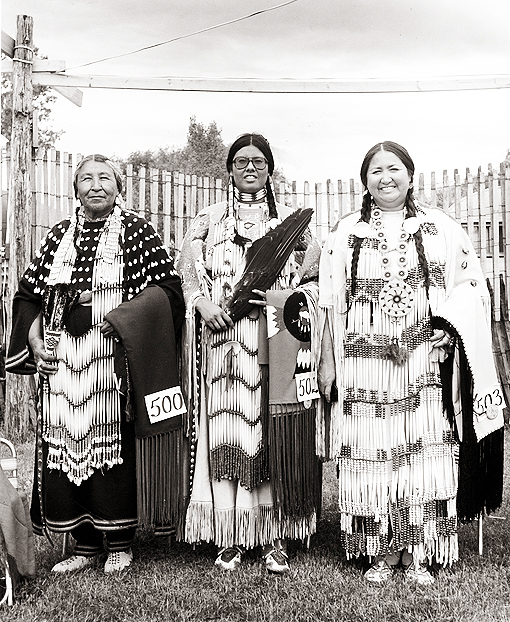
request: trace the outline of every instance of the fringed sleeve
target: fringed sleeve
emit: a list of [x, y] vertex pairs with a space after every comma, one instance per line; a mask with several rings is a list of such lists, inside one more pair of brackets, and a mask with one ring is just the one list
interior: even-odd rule
[[329, 235], [321, 255], [319, 274], [319, 322], [320, 332], [319, 337], [322, 342], [326, 324], [329, 328], [333, 343], [336, 383], [338, 391], [338, 399], [330, 404], [323, 402], [318, 412], [321, 418], [317, 426], [318, 434], [321, 430], [323, 435], [318, 437], [318, 452], [328, 458], [334, 459], [340, 454], [342, 443], [343, 411], [344, 393], [343, 377], [344, 361], [344, 338], [346, 327], [346, 314], [347, 310], [346, 299], [348, 254], [347, 253], [347, 242], [351, 224], [357, 221], [358, 215], [349, 215], [341, 220]]
[[188, 408], [188, 417], [186, 427], [187, 433], [190, 437], [194, 436], [198, 417], [200, 383], [197, 378], [201, 343], [196, 334], [201, 329], [195, 313], [196, 302], [203, 297], [210, 299], [210, 279], [206, 265], [206, 239], [208, 235], [211, 218], [211, 210], [219, 206], [211, 206], [200, 212], [194, 219], [187, 230], [182, 246], [177, 264], [177, 270], [181, 278], [185, 304], [185, 318], [182, 334], [182, 387]]

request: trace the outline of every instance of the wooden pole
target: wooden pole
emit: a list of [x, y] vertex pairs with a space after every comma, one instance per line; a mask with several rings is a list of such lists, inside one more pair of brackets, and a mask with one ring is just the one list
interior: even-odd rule
[[[9, 265], [8, 272], [7, 305], [8, 312], [7, 331], [10, 336], [12, 298], [18, 287], [19, 281], [31, 257], [32, 186], [31, 182], [33, 139], [32, 132], [33, 110], [32, 64], [33, 58], [33, 18], [28, 16], [17, 16], [17, 34], [14, 51], [12, 132], [10, 145], [11, 155], [11, 170], [9, 182], [8, 219], [8, 255]], [[30, 426], [30, 416], [29, 407], [33, 408], [34, 383], [26, 377], [7, 373], [6, 384], [6, 406], [5, 425], [7, 436], [19, 439], [25, 438]]]

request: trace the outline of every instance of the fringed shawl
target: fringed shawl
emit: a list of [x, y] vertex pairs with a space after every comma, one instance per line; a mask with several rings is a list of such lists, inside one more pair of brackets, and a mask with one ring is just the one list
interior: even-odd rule
[[[321, 484], [322, 466], [315, 452], [315, 425], [317, 397], [303, 401], [298, 399], [298, 391], [304, 396], [308, 382], [312, 390], [316, 373], [315, 358], [312, 354], [317, 342], [317, 283], [311, 283], [293, 290], [267, 293], [267, 315], [269, 350], [269, 421], [268, 425], [269, 467], [274, 507], [281, 521], [278, 527], [280, 538], [302, 539], [316, 532], [316, 519], [320, 516], [322, 488]], [[300, 382], [298, 374], [305, 374]]]
[[185, 504], [185, 493], [183, 489], [185, 456], [181, 412], [162, 421], [152, 423], [149, 419], [145, 397], [179, 385], [179, 380], [175, 336], [170, 303], [164, 291], [156, 286], [149, 286], [136, 297], [112, 310], [106, 317], [120, 336], [122, 345], [118, 350], [116, 358], [116, 372], [119, 379], [128, 373], [128, 387], [131, 392], [134, 406], [137, 459], [138, 516], [140, 525], [155, 527], [177, 527], [181, 537], [183, 515]]

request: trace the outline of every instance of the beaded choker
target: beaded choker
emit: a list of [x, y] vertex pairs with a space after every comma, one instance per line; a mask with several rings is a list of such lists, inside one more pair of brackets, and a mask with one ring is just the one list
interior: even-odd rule
[[267, 191], [265, 187], [254, 193], [240, 192], [238, 188], [234, 186], [234, 196], [237, 201], [241, 203], [255, 203], [263, 201], [266, 197]]

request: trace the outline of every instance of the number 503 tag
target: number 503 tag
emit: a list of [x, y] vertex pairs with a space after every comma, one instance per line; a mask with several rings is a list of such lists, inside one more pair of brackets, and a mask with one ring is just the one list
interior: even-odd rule
[[185, 402], [182, 394], [180, 386], [176, 386], [145, 396], [145, 402], [150, 422], [155, 423], [169, 419], [180, 415], [186, 412]]

